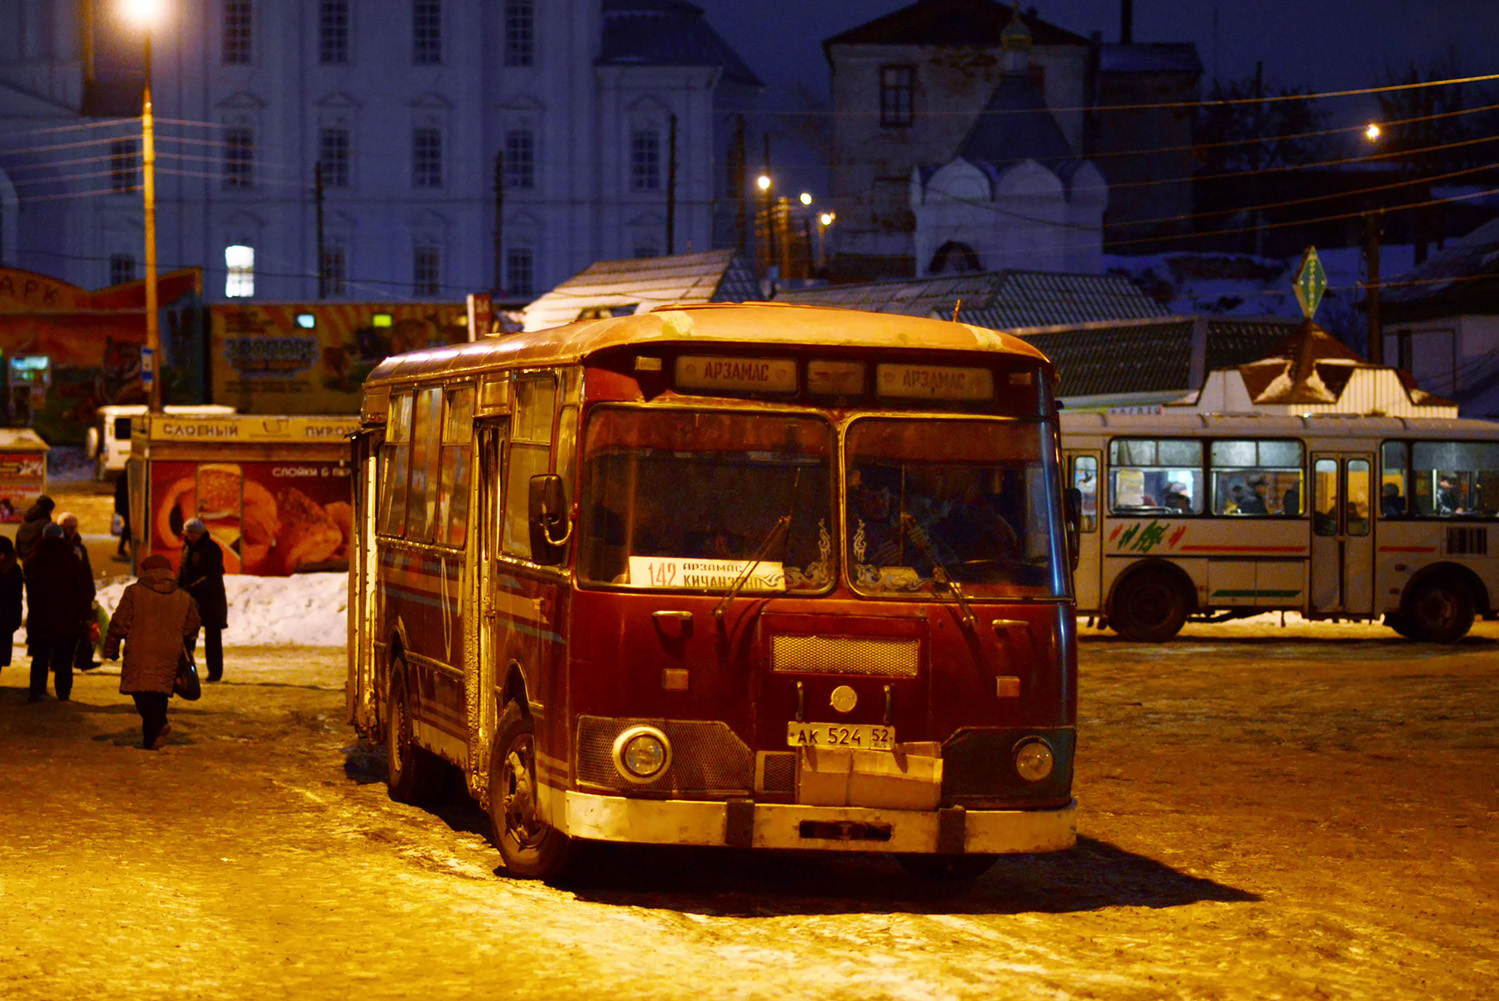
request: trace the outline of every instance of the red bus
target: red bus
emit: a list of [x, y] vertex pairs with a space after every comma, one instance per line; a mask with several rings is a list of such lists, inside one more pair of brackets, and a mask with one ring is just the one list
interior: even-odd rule
[[978, 875], [1000, 854], [1062, 850], [1074, 844], [1075, 612], [1069, 560], [1075, 559], [1076, 506], [1063, 494], [1052, 364], [1021, 340], [965, 324], [813, 307], [751, 304], [673, 308], [414, 352], [385, 360], [366, 380], [354, 449], [356, 529], [350, 569], [349, 710], [355, 728], [387, 746], [391, 796], [416, 802], [439, 786], [441, 762], [458, 767], [492, 819], [494, 839], [511, 874], [544, 878], [560, 874], [579, 840], [891, 853], [911, 870], [939, 877]]

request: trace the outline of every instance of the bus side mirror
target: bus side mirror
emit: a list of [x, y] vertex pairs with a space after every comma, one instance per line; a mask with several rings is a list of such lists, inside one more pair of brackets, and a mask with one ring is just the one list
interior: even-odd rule
[[1080, 545], [1082, 498], [1081, 490], [1075, 487], [1068, 487], [1064, 493], [1064, 502], [1066, 521], [1066, 539], [1071, 570], [1076, 571], [1080, 561]]
[[555, 565], [563, 561], [562, 547], [569, 541], [572, 526], [568, 516], [564, 485], [561, 477], [555, 474], [539, 474], [529, 480], [529, 495], [528, 516], [532, 557], [535, 562], [545, 565]]

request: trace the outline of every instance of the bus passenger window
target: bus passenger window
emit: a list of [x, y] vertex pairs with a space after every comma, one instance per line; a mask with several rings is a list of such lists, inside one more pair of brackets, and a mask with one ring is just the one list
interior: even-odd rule
[[469, 491], [473, 430], [473, 388], [466, 387], [448, 390], [441, 439], [441, 457], [438, 493], [437, 542], [460, 547], [465, 544], [469, 507]]
[[1081, 495], [1080, 517], [1082, 531], [1089, 532], [1096, 530], [1097, 526], [1098, 476], [1098, 458], [1090, 455], [1083, 455], [1073, 458], [1073, 485]]
[[1385, 442], [1381, 449], [1381, 482], [1380, 515], [1384, 518], [1398, 518], [1406, 515], [1409, 492], [1407, 480], [1406, 442]]
[[1214, 513], [1221, 515], [1254, 516], [1275, 515], [1297, 516], [1301, 513], [1303, 445], [1298, 441], [1276, 440], [1219, 440], [1212, 443], [1210, 456], [1213, 469]]
[[1202, 442], [1195, 440], [1169, 439], [1116, 439], [1110, 442], [1111, 484], [1111, 510], [1116, 513], [1157, 516], [1201, 514], [1203, 506]]
[[1340, 495], [1337, 460], [1332, 459], [1320, 459], [1315, 462], [1314, 473], [1314, 486], [1315, 492], [1313, 525], [1315, 534], [1319, 536], [1336, 536], [1338, 531]]
[[416, 395], [413, 415], [409, 491], [407, 502], [406, 537], [413, 540], [432, 541], [435, 526], [438, 486], [440, 420], [441, 416], [441, 389], [432, 388], [419, 391]]
[[532, 557], [529, 515], [529, 486], [531, 477], [549, 472], [553, 421], [557, 393], [554, 379], [550, 373], [541, 376], [517, 377], [514, 384], [514, 406], [508, 464], [506, 473], [504, 551], [528, 559]]
[[398, 537], [404, 533], [406, 518], [407, 490], [407, 477], [409, 465], [413, 398], [409, 393], [391, 397], [389, 408], [385, 441], [381, 450], [380, 483], [380, 532]]
[[1478, 441], [1422, 441], [1413, 443], [1411, 468], [1418, 514], [1438, 517], [1492, 518], [1499, 513], [1499, 443]]

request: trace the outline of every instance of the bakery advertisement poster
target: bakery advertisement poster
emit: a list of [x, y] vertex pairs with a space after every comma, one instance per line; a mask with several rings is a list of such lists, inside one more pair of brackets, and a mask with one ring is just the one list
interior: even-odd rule
[[185, 524], [195, 517], [202, 520], [224, 552], [225, 573], [283, 577], [298, 572], [347, 571], [352, 525], [351, 480], [347, 466], [337, 461], [256, 461], [228, 462], [153, 461], [150, 476], [150, 552], [165, 555], [179, 566]]

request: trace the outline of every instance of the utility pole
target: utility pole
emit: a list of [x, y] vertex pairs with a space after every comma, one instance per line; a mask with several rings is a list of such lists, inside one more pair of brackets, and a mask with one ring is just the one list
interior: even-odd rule
[[143, 95], [142, 130], [143, 193], [144, 203], [146, 350], [151, 368], [151, 380], [148, 387], [148, 411], [160, 414], [162, 403], [161, 379], [163, 372], [159, 318], [156, 225], [154, 122], [152, 90], [151, 37], [148, 29], [145, 40], [145, 77]]
[[318, 283], [318, 300], [325, 299], [327, 294], [328, 278], [327, 260], [325, 250], [323, 163], [319, 160], [315, 163], [314, 176], [314, 188], [316, 231], [316, 244]]
[[1384, 360], [1381, 303], [1380, 252], [1382, 233], [1382, 210], [1375, 208], [1364, 212], [1367, 275], [1365, 289], [1365, 301], [1368, 343], [1367, 357], [1372, 365], [1384, 365]]
[[498, 292], [504, 289], [503, 227], [504, 177], [504, 152], [500, 151], [496, 155], [494, 170], [494, 190], [495, 196], [493, 262], [493, 288]]
[[771, 168], [770, 136], [768, 131], [762, 134], [763, 146], [763, 162], [762, 177], [768, 182], [763, 185], [765, 225], [764, 242], [765, 273], [769, 275], [769, 269], [776, 264], [776, 248], [773, 191], [774, 185]]
[[[1255, 140], [1251, 145], [1252, 159], [1251, 189], [1253, 198], [1252, 204], [1259, 205], [1263, 202], [1259, 195], [1262, 189], [1260, 174], [1262, 160], [1261, 137], [1264, 133], [1263, 126], [1264, 107], [1263, 102], [1263, 61], [1256, 61], [1254, 95], [1256, 102], [1254, 106]], [[1257, 208], [1253, 214], [1252, 224], [1254, 229], [1253, 239], [1254, 255], [1263, 257], [1264, 249], [1264, 231], [1261, 212]]]
[[669, 120], [669, 150], [666, 216], [666, 253], [669, 257], [674, 254], [675, 220], [677, 177], [677, 129], [678, 119], [676, 113], [671, 113]]

